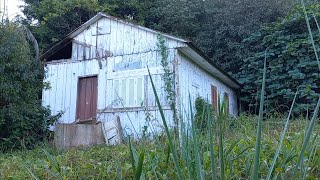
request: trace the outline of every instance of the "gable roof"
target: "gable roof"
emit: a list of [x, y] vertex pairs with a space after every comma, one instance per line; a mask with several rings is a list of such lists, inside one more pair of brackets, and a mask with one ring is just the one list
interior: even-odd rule
[[[216, 77], [226, 84], [232, 88], [237, 89], [241, 88], [241, 84], [232, 77], [203, 52], [194, 45], [191, 41], [180, 38], [167, 34], [148, 28], [132, 23], [116, 17], [112, 16], [99, 12], [99, 13], [86, 22], [70, 33], [63, 39], [55, 44], [39, 57], [42, 59], [45, 59], [51, 56], [58, 51], [64, 47], [75, 37], [96, 22], [102, 18], [105, 17], [125, 24], [131, 26], [156, 34], [161, 33], [164, 37], [187, 44], [189, 47], [183, 47], [179, 48], [178, 47], [179, 51], [193, 59], [199, 59], [199, 58], [203, 61], [205, 61], [210, 64], [213, 68], [204, 68], [211, 72], [211, 70], [218, 72], [217, 73], [213, 73]], [[205, 62], [201, 62], [203, 63], [197, 61], [197, 64], [204, 66], [202, 67], [207, 67]]]
[[39, 57], [42, 59], [45, 59], [49, 57], [62, 48], [68, 43], [75, 37], [83, 31], [88, 28], [93, 24], [99, 20], [104, 17], [120, 22], [124, 23], [124, 24], [128, 25], [147, 31], [147, 32], [156, 33], [156, 34], [160, 33], [165, 37], [174, 40], [186, 43], [191, 41], [187, 40], [170, 35], [164, 33], [148, 28], [135, 24], [131, 22], [126, 21], [122, 19], [112, 16], [99, 12], [99, 13], [70, 33], [63, 39], [62, 40], [58, 42], [50, 48], [43, 54]]

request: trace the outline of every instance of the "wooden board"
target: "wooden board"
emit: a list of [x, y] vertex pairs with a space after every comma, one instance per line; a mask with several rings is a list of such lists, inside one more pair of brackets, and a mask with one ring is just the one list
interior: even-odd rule
[[77, 103], [76, 118], [77, 120], [82, 121], [96, 118], [97, 104], [97, 92], [98, 90], [97, 86], [98, 82], [97, 81], [97, 76], [91, 76], [93, 77], [89, 77], [79, 78], [78, 83]]

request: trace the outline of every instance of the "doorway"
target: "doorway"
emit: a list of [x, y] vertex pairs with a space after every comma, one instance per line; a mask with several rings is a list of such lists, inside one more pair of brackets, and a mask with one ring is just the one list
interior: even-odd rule
[[96, 118], [97, 107], [97, 103], [98, 83], [97, 76], [90, 76], [92, 77], [87, 77], [79, 78], [78, 81], [77, 101], [76, 114], [76, 121], [84, 121], [95, 120]]

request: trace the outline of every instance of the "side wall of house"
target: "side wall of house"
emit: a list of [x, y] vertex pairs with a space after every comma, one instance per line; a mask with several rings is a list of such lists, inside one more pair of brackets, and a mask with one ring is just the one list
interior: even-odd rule
[[[179, 65], [179, 91], [178, 91], [180, 99], [179, 103], [180, 110], [184, 118], [190, 116], [189, 111], [190, 113], [189, 96], [190, 94], [190, 99], [193, 105], [197, 97], [201, 97], [205, 99], [208, 99], [210, 103], [212, 103], [211, 94], [211, 85], [217, 87], [217, 92], [220, 97], [221, 104], [225, 93], [227, 93], [229, 97], [229, 113], [234, 116], [238, 115], [237, 92], [220, 81], [202, 68], [196, 64], [190, 59], [183, 55], [179, 53], [178, 57]], [[193, 113], [195, 113], [195, 109], [193, 109]]]
[[[149, 126], [148, 131], [153, 132], [162, 129], [161, 121], [159, 112], [157, 108], [148, 73], [147, 66], [149, 68], [156, 86], [161, 103], [165, 111], [165, 115], [168, 119], [172, 119], [172, 112], [169, 107], [164, 90], [162, 76], [163, 72], [161, 64], [161, 55], [159, 54], [157, 45], [158, 41], [157, 34], [141, 29], [127, 23], [106, 18], [102, 18], [74, 38], [72, 46], [72, 58], [67, 60], [53, 61], [46, 64], [47, 76], [45, 81], [50, 83], [51, 88], [43, 91], [43, 106], [50, 106], [53, 115], [60, 111], [64, 112], [63, 116], [58, 120], [62, 123], [72, 123], [76, 121], [76, 115], [77, 89], [78, 79], [82, 77], [96, 75], [98, 79], [97, 121], [113, 121], [119, 115], [122, 126], [128, 134], [140, 134], [145, 126]], [[186, 45], [181, 42], [166, 38], [166, 46], [168, 47], [169, 61], [174, 61], [176, 57], [176, 48]]]

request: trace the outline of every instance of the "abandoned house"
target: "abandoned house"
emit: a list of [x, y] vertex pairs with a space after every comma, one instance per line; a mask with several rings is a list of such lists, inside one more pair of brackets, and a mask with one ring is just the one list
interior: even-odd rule
[[[87, 122], [93, 120], [97, 122], [105, 122], [120, 119], [122, 128], [126, 134], [141, 133], [145, 126], [160, 130], [162, 126], [160, 114], [157, 107], [148, 72], [148, 67], [155, 85], [167, 120], [172, 120], [173, 112], [170, 106], [173, 100], [175, 108], [180, 117], [186, 117], [189, 112], [189, 94], [193, 104], [198, 95], [208, 100], [215, 106], [225, 97], [228, 101], [228, 110], [231, 115], [238, 115], [238, 95], [240, 84], [229, 75], [225, 71], [198, 49], [189, 41], [155, 31], [99, 12], [97, 15], [72, 32], [42, 55], [45, 60], [46, 76], [45, 81], [50, 83], [50, 89], [43, 90], [42, 102], [44, 106], [49, 106], [53, 114], [63, 111], [63, 116], [59, 119], [59, 123], [69, 124]], [[172, 81], [172, 89], [168, 90], [166, 85], [165, 68], [171, 71], [167, 74]], [[167, 97], [169, 91], [176, 95], [173, 99]], [[168, 66], [161, 63], [163, 58], [167, 60]], [[160, 53], [163, 49], [167, 52], [165, 56]], [[163, 40], [165, 49], [161, 45], [160, 40]], [[168, 123], [172, 126], [173, 122]]]

